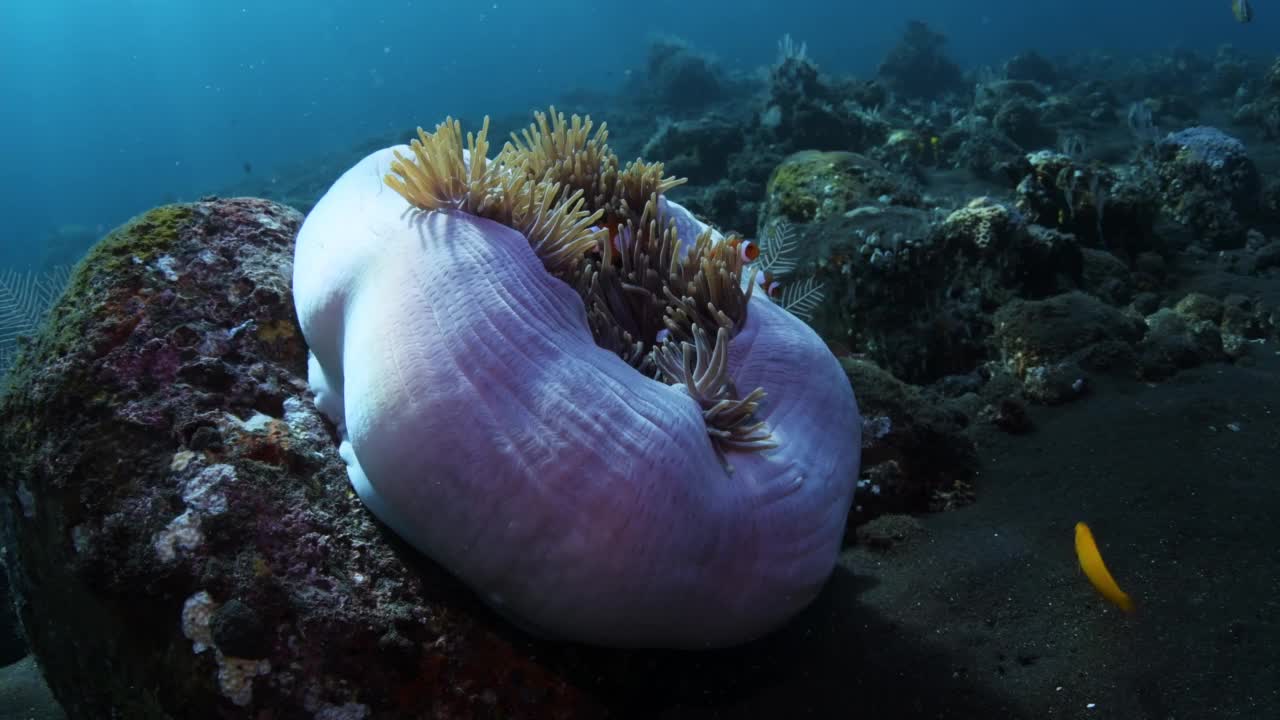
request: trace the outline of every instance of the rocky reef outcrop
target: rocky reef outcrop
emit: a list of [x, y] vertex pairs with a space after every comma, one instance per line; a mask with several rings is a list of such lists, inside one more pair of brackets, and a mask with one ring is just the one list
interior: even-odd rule
[[294, 235], [302, 217], [294, 210], [263, 200], [237, 198], [163, 207], [140, 216], [99, 243], [82, 263], [49, 322], [21, 356], [0, 406], [0, 454], [7, 467], [0, 493], [10, 578], [29, 641], [54, 693], [71, 718], [101, 718], [107, 710], [128, 718], [216, 718], [237, 717], [310, 718], [583, 716], [604, 712], [588, 694], [540, 662], [522, 637], [476, 603], [458, 582], [385, 532], [353, 494], [331, 433], [306, 396], [306, 358], [289, 291]]

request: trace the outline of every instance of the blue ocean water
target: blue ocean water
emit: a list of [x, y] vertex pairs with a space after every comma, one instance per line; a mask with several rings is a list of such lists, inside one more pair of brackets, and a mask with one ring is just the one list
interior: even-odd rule
[[570, 89], [618, 89], [627, 70], [641, 67], [652, 38], [672, 34], [732, 66], [748, 68], [771, 63], [783, 32], [808, 43], [809, 53], [825, 71], [870, 76], [910, 19], [921, 19], [948, 37], [951, 56], [964, 66], [993, 62], [1028, 48], [1049, 55], [1091, 48], [1120, 55], [1173, 47], [1209, 50], [1227, 42], [1247, 50], [1274, 51], [1280, 32], [1280, 13], [1264, 6], [1248, 26], [1234, 22], [1226, 0], [1041, 2], [921, 0], [875, 3], [659, 0], [641, 5], [583, 0], [444, 2], [405, 0], [374, 4], [352, 0], [245, 2], [175, 0], [7, 0], [0, 9], [0, 177], [0, 264], [25, 265], [34, 246], [57, 229], [76, 225], [95, 235], [157, 204], [222, 190], [250, 167], [261, 174], [389, 130], [432, 124], [448, 113], [470, 117], [542, 107]]

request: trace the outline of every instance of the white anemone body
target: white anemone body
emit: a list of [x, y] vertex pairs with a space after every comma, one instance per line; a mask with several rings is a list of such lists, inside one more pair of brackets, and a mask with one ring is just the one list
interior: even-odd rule
[[[780, 447], [766, 452], [730, 452], [727, 470], [710, 443], [699, 406], [683, 389], [647, 378], [593, 342], [582, 300], [574, 290], [547, 273], [520, 232], [458, 211], [418, 212], [382, 182], [393, 157], [389, 149], [372, 154], [342, 176], [311, 212], [298, 236], [294, 272], [295, 303], [311, 354], [309, 378], [318, 406], [338, 427], [352, 485], [372, 512], [408, 542], [452, 571], [499, 611], [555, 637], [612, 646], [707, 647], [740, 643], [778, 626], [812, 599], [834, 567], [858, 471], [860, 422], [852, 391], [838, 364], [809, 326], [761, 296], [751, 300], [747, 322], [730, 345], [730, 372], [740, 392], [763, 386], [768, 395], [759, 411]], [[666, 204], [685, 229], [702, 225], [679, 205]]]

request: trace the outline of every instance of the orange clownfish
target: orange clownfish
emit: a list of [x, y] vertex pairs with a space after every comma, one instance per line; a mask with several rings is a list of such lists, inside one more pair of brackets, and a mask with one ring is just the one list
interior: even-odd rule
[[1120, 589], [1103, 562], [1092, 534], [1088, 526], [1082, 522], [1078, 522], [1075, 527], [1075, 547], [1079, 563], [1086, 576], [1102, 596], [1125, 612], [1131, 612], [1135, 609], [1132, 599]]
[[756, 273], [756, 282], [767, 295], [771, 298], [778, 298], [781, 294], [781, 283], [768, 271], [765, 271]]
[[733, 234], [727, 241], [730, 246], [736, 248], [743, 264], [747, 264], [753, 262], [758, 259], [760, 253], [760, 249], [758, 244], [752, 241]]
[[[754, 241], [732, 234], [726, 241], [730, 246], [736, 249], [743, 265], [748, 265], [758, 260], [761, 252], [760, 245]], [[771, 297], [779, 297], [781, 285], [769, 271], [760, 271], [755, 274], [756, 283]]]
[[631, 247], [632, 243], [632, 234], [630, 225], [622, 225], [616, 220], [604, 224], [599, 226], [600, 230], [608, 233], [608, 241], [613, 255], [618, 256]]

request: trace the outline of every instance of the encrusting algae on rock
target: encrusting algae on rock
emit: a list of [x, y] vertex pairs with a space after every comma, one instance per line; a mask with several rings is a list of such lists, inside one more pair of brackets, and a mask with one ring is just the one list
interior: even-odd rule
[[452, 575], [394, 543], [354, 496], [331, 432], [306, 393], [306, 353], [288, 286], [300, 213], [269, 201], [241, 197], [161, 207], [140, 216], [104, 238], [78, 267], [40, 334], [26, 345], [14, 369], [14, 385], [0, 399], [0, 454], [8, 470], [0, 479], [0, 519], [15, 604], [44, 678], [69, 718], [205, 719], [270, 715], [281, 720], [342, 717], [600, 716], [604, 708], [545, 659], [548, 648], [513, 639], [506, 624], [477, 608]]

